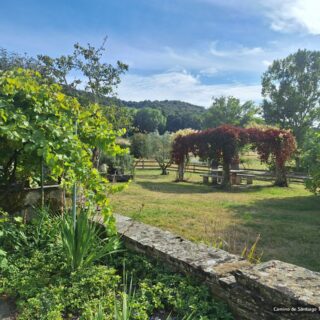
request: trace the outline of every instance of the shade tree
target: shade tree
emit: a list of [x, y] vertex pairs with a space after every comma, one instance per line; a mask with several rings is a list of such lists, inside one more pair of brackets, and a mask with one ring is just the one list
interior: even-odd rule
[[264, 118], [267, 124], [273, 124], [278, 125], [283, 129], [291, 129], [296, 138], [299, 149], [303, 146], [304, 138], [307, 132], [320, 118], [320, 51], [299, 50], [283, 59], [276, 60], [269, 66], [267, 71], [262, 75], [262, 94], [264, 98], [262, 106]]
[[138, 110], [134, 117], [134, 125], [140, 132], [144, 133], [148, 133], [158, 131], [163, 134], [165, 127], [166, 123], [166, 119], [165, 117], [160, 110], [149, 108], [145, 108], [143, 109]]
[[213, 100], [212, 105], [208, 108], [203, 117], [203, 128], [214, 128], [226, 124], [243, 127], [247, 125], [248, 123], [256, 121], [262, 121], [257, 117], [259, 108], [255, 105], [253, 101], [247, 101], [243, 103], [238, 99], [232, 96], [222, 96], [218, 97], [214, 97]]

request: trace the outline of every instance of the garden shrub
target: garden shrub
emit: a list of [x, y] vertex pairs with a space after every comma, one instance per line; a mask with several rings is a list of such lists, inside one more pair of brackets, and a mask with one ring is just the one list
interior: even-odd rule
[[[78, 319], [98, 319], [95, 315], [102, 312], [105, 320], [114, 319], [114, 308], [116, 301], [120, 301], [125, 292], [122, 276], [124, 264], [127, 271], [127, 278], [132, 280], [135, 295], [130, 304], [132, 311], [132, 320], [148, 320], [153, 314], [171, 315], [173, 319], [182, 319], [193, 312], [193, 319], [233, 319], [224, 305], [213, 300], [207, 287], [200, 285], [194, 280], [184, 276], [170, 272], [159, 262], [152, 261], [140, 255], [124, 251], [108, 258], [104, 257], [89, 267], [81, 267], [71, 272], [64, 253], [59, 231], [59, 217], [53, 216], [43, 211], [38, 217], [26, 224], [7, 215], [0, 225], [1, 237], [0, 248], [5, 255], [6, 264], [0, 263], [0, 294], [4, 294], [15, 299], [19, 311], [18, 319], [22, 320], [37, 319], [41, 320]], [[17, 238], [19, 246], [9, 246], [8, 241], [12, 236]], [[4, 227], [11, 232], [4, 232]]]

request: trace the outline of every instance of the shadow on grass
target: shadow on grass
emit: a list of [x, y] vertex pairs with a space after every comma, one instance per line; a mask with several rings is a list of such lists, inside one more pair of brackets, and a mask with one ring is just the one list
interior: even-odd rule
[[319, 243], [320, 235], [320, 197], [309, 195], [311, 196], [300, 196], [281, 198], [273, 198], [257, 200], [251, 204], [238, 205], [232, 204], [227, 207], [239, 218], [237, 226], [240, 230], [245, 230], [254, 237], [257, 233], [261, 235], [261, 239], [258, 246], [258, 250], [264, 251], [263, 260], [276, 259], [308, 268], [315, 271], [320, 271], [320, 266], [319, 253], [320, 247]]
[[316, 216], [317, 214], [320, 222], [320, 196], [310, 195], [308, 196], [298, 196], [279, 198], [272, 198], [257, 200], [250, 205], [247, 204], [241, 205], [230, 204], [229, 208], [238, 213], [240, 213], [254, 208], [257, 213], [262, 212], [267, 212], [271, 211], [274, 215], [286, 213], [294, 213], [298, 212], [302, 215], [304, 212], [308, 212], [312, 211]]
[[199, 193], [255, 193], [265, 189], [270, 189], [275, 187], [271, 185], [235, 185], [228, 189], [223, 188], [221, 185], [203, 184], [202, 182], [190, 181], [187, 180], [183, 182], [169, 181], [159, 181], [164, 176], [155, 176], [147, 175], [145, 176], [139, 176], [139, 180], [146, 179], [145, 181], [136, 181], [136, 184], [140, 185], [141, 187], [149, 190], [154, 191], [165, 193], [184, 193], [182, 194], [193, 193], [191, 194]]
[[209, 186], [195, 183], [185, 182], [181, 183], [173, 182], [159, 182], [155, 183], [151, 181], [137, 181], [136, 183], [142, 187], [151, 191], [159, 192], [164, 193], [189, 194], [188, 193], [192, 194], [197, 193], [201, 194], [202, 193], [211, 193], [213, 192], [213, 188]]

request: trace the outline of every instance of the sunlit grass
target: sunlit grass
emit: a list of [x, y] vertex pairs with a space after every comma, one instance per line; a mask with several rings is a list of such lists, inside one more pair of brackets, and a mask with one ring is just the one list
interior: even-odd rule
[[253, 244], [258, 233], [262, 236], [258, 244], [258, 251], [263, 251], [262, 260], [277, 259], [293, 263], [320, 271], [320, 260], [318, 256], [320, 251], [320, 198], [314, 196], [304, 188], [303, 184], [291, 184], [289, 188], [283, 188], [273, 187], [270, 182], [257, 181], [249, 189], [245, 186], [226, 192], [202, 184], [200, 176], [195, 174], [186, 174], [187, 182], [179, 183], [173, 182], [176, 174], [172, 172], [167, 176], [161, 176], [159, 171], [137, 171], [136, 178], [124, 192], [112, 195], [111, 201], [114, 211], [173, 232], [191, 240], [204, 242], [209, 244], [216, 243], [216, 239], [223, 239], [224, 249], [234, 253], [240, 254], [245, 246]]

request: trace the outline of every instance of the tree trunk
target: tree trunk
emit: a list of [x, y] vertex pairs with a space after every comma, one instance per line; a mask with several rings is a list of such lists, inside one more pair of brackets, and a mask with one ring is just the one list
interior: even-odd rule
[[167, 167], [165, 166], [163, 167], [161, 167], [162, 173], [161, 171], [161, 175], [167, 175], [168, 174]]
[[225, 189], [230, 189], [231, 187], [231, 183], [230, 178], [231, 180], [230, 173], [230, 164], [224, 162], [223, 165], [223, 176], [222, 187]]
[[288, 184], [286, 174], [285, 167], [280, 165], [276, 164], [276, 179], [274, 184], [275, 186], [284, 187], [288, 187]]
[[185, 160], [185, 156], [182, 161], [179, 163], [178, 168], [178, 174], [177, 181], [183, 181], [184, 179], [184, 174]]
[[100, 151], [96, 146], [92, 151], [92, 161], [94, 168], [98, 169], [99, 167], [100, 155]]

